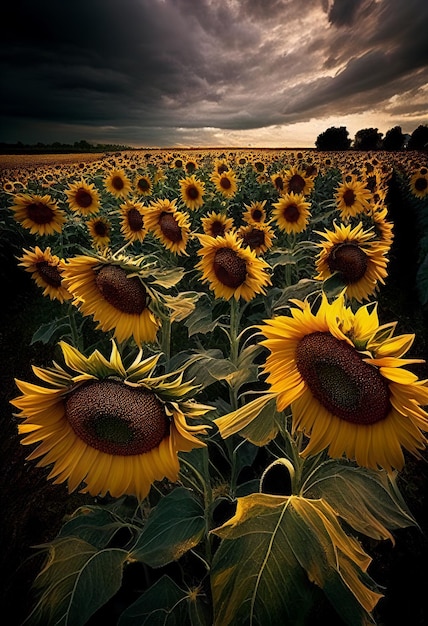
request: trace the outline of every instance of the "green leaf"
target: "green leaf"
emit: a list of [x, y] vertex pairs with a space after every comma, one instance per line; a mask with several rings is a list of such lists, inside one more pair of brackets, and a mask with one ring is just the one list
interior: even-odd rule
[[119, 531], [126, 529], [131, 539], [133, 529], [131, 525], [126, 523], [108, 509], [94, 506], [86, 506], [78, 508], [71, 518], [62, 527], [59, 533], [59, 537], [68, 537], [72, 536], [77, 537], [89, 543], [93, 546], [100, 549], [105, 548]]
[[62, 338], [70, 332], [69, 316], [64, 316], [66, 317], [58, 318], [45, 324], [42, 324], [33, 335], [31, 341], [31, 345], [39, 341], [44, 344], [47, 344], [55, 339]]
[[189, 337], [197, 333], [206, 334], [214, 329], [219, 323], [219, 318], [213, 320], [212, 313], [213, 308], [211, 302], [205, 302], [203, 303], [199, 302], [198, 305], [192, 313], [188, 317], [184, 323], [188, 330]]
[[276, 397], [274, 394], [266, 393], [245, 404], [238, 409], [214, 420], [219, 429], [221, 436], [225, 439], [237, 433], [259, 447], [265, 445], [275, 437], [278, 431], [278, 420], [280, 415], [276, 410]]
[[187, 593], [177, 586], [175, 582], [168, 576], [164, 575], [146, 591], [131, 605], [122, 613], [118, 621], [118, 626], [162, 626], [180, 626], [187, 623], [188, 614], [186, 601]]
[[29, 623], [42, 625], [53, 624], [57, 626], [83, 626], [94, 613], [116, 594], [122, 583], [123, 566], [128, 557], [127, 551], [113, 548], [101, 550], [80, 539], [73, 537], [67, 537], [56, 540], [49, 545], [49, 558], [45, 567], [37, 577], [34, 586], [36, 590], [42, 590], [41, 597], [28, 619]]
[[331, 460], [323, 463], [312, 473], [305, 486], [304, 496], [312, 498], [323, 497], [341, 517], [355, 530], [375, 539], [393, 539], [390, 530], [416, 525], [415, 521], [400, 495], [396, 486], [385, 472], [378, 472], [344, 463], [340, 461]]
[[188, 489], [179, 486], [163, 498], [150, 514], [137, 542], [131, 553], [131, 557], [152, 567], [160, 567], [180, 558], [186, 552], [198, 544], [204, 535], [205, 527], [204, 510], [201, 504]]
[[347, 626], [360, 626], [371, 621], [370, 611], [381, 596], [370, 589], [373, 583], [365, 572], [370, 560], [355, 540], [347, 536], [338, 524], [334, 510], [321, 500], [308, 500], [297, 496], [283, 497], [260, 494], [252, 494], [239, 499], [235, 516], [213, 532], [223, 539], [213, 559], [211, 576], [215, 619], [215, 626], [244, 623], [250, 626], [267, 626], [279, 624], [305, 624], [312, 607], [317, 587], [321, 588]]
[[273, 304], [273, 309], [275, 310], [291, 306], [290, 299], [296, 299], [303, 300], [310, 295], [321, 291], [322, 284], [320, 281], [312, 279], [301, 279], [294, 285], [289, 286], [282, 290], [280, 294]]
[[347, 286], [346, 282], [344, 280], [343, 275], [339, 272], [334, 272], [330, 277], [323, 281], [322, 288], [324, 292], [328, 298], [333, 298], [339, 295]]

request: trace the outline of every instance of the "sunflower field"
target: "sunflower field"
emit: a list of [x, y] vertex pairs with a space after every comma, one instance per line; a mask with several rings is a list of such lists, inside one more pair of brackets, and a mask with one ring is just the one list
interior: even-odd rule
[[91, 160], [3, 166], [0, 175], [1, 215], [3, 398], [2, 405], [2, 469], [4, 603], [12, 606], [17, 624], [77, 626], [116, 625], [254, 626], [332, 624], [352, 626], [401, 623], [404, 615], [414, 624], [425, 623], [422, 604], [413, 602], [412, 619], [398, 603], [423, 594], [422, 585], [406, 568], [407, 548], [422, 559], [428, 554], [423, 518], [428, 422], [428, 369], [425, 362], [428, 333], [428, 162], [427, 153], [248, 149], [137, 150], [91, 156]]

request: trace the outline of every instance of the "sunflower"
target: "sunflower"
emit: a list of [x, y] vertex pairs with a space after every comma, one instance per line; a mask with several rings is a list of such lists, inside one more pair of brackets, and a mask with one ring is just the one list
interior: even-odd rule
[[176, 372], [154, 377], [153, 374], [159, 355], [154, 355], [142, 361], [141, 350], [132, 364], [126, 368], [114, 341], [109, 361], [98, 350], [86, 357], [68, 343], [60, 342], [66, 368], [56, 363], [50, 368], [33, 367], [34, 373], [45, 384], [41, 386], [17, 380], [16, 384], [22, 395], [10, 401], [19, 411], [18, 417], [24, 420], [18, 427], [24, 445], [37, 444], [26, 460], [39, 459], [38, 467], [51, 466], [49, 477], [55, 484], [66, 482], [70, 493], [82, 486], [81, 492], [104, 496], [109, 492], [111, 496], [134, 495], [140, 500], [146, 497], [153, 483], [166, 478], [173, 482], [178, 481], [179, 465], [178, 453], [206, 445], [197, 437], [206, 434], [208, 426], [187, 424], [187, 418], [195, 419], [203, 415], [211, 408], [186, 398], [194, 388], [181, 380], [182, 376]]
[[200, 262], [196, 265], [196, 269], [202, 271], [202, 283], [208, 282], [216, 297], [230, 300], [233, 296], [237, 301], [241, 297], [247, 302], [253, 299], [256, 294], [265, 294], [265, 287], [272, 283], [267, 273], [268, 264], [256, 256], [255, 252], [248, 247], [244, 247], [236, 233], [228, 232], [222, 237], [213, 238], [208, 235], [198, 235], [202, 247], [197, 254], [202, 257]]
[[201, 223], [205, 234], [213, 237], [224, 236], [226, 232], [232, 230], [234, 225], [233, 218], [229, 217], [222, 213], [217, 213], [213, 211], [206, 216], [201, 218]]
[[242, 218], [246, 223], [254, 225], [263, 223], [266, 219], [266, 211], [265, 207], [266, 203], [266, 199], [262, 201], [252, 201], [249, 205], [245, 204], [243, 205], [247, 210], [243, 213]]
[[122, 215], [121, 222], [121, 231], [126, 240], [132, 242], [138, 241], [142, 242], [144, 240], [146, 233], [144, 226], [144, 204], [127, 200], [126, 202], [120, 205], [121, 215]]
[[184, 213], [179, 211], [176, 206], [176, 200], [161, 199], [151, 202], [149, 207], [145, 209], [144, 216], [144, 223], [146, 230], [152, 232], [168, 250], [175, 254], [186, 254], [185, 250], [189, 236], [190, 230], [189, 217]]
[[375, 239], [373, 230], [364, 230], [361, 222], [352, 229], [350, 225], [340, 225], [334, 224], [334, 231], [317, 232], [326, 240], [317, 244], [321, 249], [316, 261], [317, 280], [325, 280], [335, 273], [339, 273], [346, 285], [346, 293], [349, 298], [354, 298], [360, 303], [376, 292], [379, 282], [384, 284], [384, 280], [387, 275], [387, 258], [388, 246]]
[[187, 159], [184, 166], [185, 171], [189, 174], [193, 174], [198, 167], [197, 161], [194, 159]]
[[305, 196], [310, 194], [314, 185], [314, 177], [308, 176], [304, 169], [300, 169], [293, 166], [284, 172], [283, 183], [283, 193], [288, 194], [293, 193]]
[[421, 173], [421, 170], [418, 170], [411, 176], [410, 181], [410, 190], [412, 194], [416, 197], [420, 199], [424, 199], [428, 194], [428, 174], [425, 170], [425, 173]]
[[310, 203], [306, 202], [303, 195], [291, 192], [281, 196], [278, 202], [273, 204], [274, 210], [272, 214], [272, 218], [277, 224], [279, 229], [289, 234], [303, 232], [307, 227], [311, 215], [309, 209]]
[[264, 366], [270, 391], [277, 394], [276, 403], [280, 411], [291, 405], [293, 431], [301, 431], [311, 438], [302, 455], [306, 457], [328, 448], [328, 455], [333, 458], [347, 457], [368, 468], [401, 469], [404, 464], [403, 447], [417, 457], [427, 443], [422, 431], [428, 431], [428, 414], [420, 407], [428, 404], [428, 380], [420, 380], [403, 366], [421, 361], [402, 358], [413, 342], [414, 335], [393, 336], [395, 323], [379, 326], [376, 306], [368, 305], [362, 306], [354, 313], [344, 303], [343, 294], [330, 304], [324, 294], [318, 312], [313, 313], [308, 302], [293, 301], [296, 307], [290, 310], [292, 316], [282, 316], [269, 320], [260, 329], [265, 338], [261, 343], [271, 351]]
[[215, 189], [227, 198], [232, 198], [236, 193], [238, 188], [237, 183], [237, 178], [235, 173], [233, 170], [229, 170], [221, 173], [221, 174], [216, 172], [212, 174], [211, 179], [215, 186]]
[[51, 253], [51, 248], [47, 247], [44, 251], [37, 246], [29, 250], [24, 249], [24, 254], [18, 259], [21, 261], [18, 266], [22, 266], [26, 271], [31, 273], [33, 279], [39, 287], [43, 289], [43, 295], [57, 300], [62, 303], [67, 300], [69, 300], [72, 296], [64, 286], [62, 280], [61, 271], [64, 261], [57, 256]]
[[138, 175], [134, 182], [134, 187], [138, 195], [147, 196], [151, 195], [153, 186], [150, 176], [146, 175]]
[[124, 198], [130, 193], [131, 189], [131, 182], [126, 174], [122, 168], [116, 168], [110, 171], [104, 182], [107, 191], [117, 198]]
[[65, 191], [70, 209], [75, 212], [83, 216], [94, 214], [98, 212], [100, 207], [100, 201], [99, 194], [94, 185], [86, 182], [83, 179], [79, 182], [71, 183]]
[[99, 323], [97, 327], [105, 332], [113, 329], [115, 338], [121, 343], [132, 336], [138, 345], [155, 340], [160, 323], [150, 308], [152, 304], [152, 296], [148, 284], [141, 279], [140, 265], [137, 260], [123, 256], [113, 256], [106, 251], [106, 254], [80, 255], [68, 260], [62, 271], [64, 285], [73, 295], [73, 304], [78, 307], [82, 314], [87, 316], [92, 315], [94, 320]]
[[92, 239], [93, 244], [95, 247], [102, 248], [108, 246], [110, 242], [111, 236], [111, 232], [112, 228], [111, 223], [106, 217], [100, 216], [101, 217], [96, 217], [88, 221], [87, 224], [88, 231]]
[[249, 224], [240, 228], [237, 232], [238, 238], [242, 240], [243, 245], [247, 246], [256, 253], [257, 256], [263, 254], [272, 247], [275, 235], [271, 228], [266, 224], [260, 223], [258, 224]]
[[340, 210], [340, 219], [345, 220], [354, 217], [360, 213], [368, 211], [370, 206], [371, 194], [370, 190], [366, 187], [365, 183], [360, 181], [353, 176], [349, 176], [349, 180], [345, 180], [337, 189], [335, 194], [335, 198], [339, 212]]
[[377, 241], [388, 250], [389, 250], [392, 244], [394, 237], [393, 229], [394, 227], [393, 223], [387, 220], [388, 211], [386, 206], [381, 207], [375, 206], [371, 209], [370, 217], [373, 223]]
[[230, 166], [226, 160], [224, 159], [216, 159], [215, 161], [214, 168], [214, 172], [221, 175], [222, 174], [230, 170]]
[[59, 209], [57, 203], [48, 195], [16, 194], [13, 199], [14, 203], [11, 208], [14, 213], [14, 219], [33, 234], [46, 235], [50, 235], [56, 232], [61, 233], [62, 227], [66, 221], [65, 213]]
[[193, 174], [179, 181], [181, 198], [186, 207], [191, 210], [196, 210], [203, 206], [203, 196], [205, 192], [205, 184], [197, 179]]
[[281, 194], [284, 192], [285, 184], [284, 180], [285, 176], [283, 171], [281, 172], [277, 172], [271, 175], [270, 179], [276, 190]]

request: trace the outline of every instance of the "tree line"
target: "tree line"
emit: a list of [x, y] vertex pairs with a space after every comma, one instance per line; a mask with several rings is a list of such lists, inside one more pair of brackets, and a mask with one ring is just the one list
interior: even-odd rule
[[119, 144], [92, 144], [85, 140], [81, 140], [73, 143], [73, 144], [57, 142], [47, 144], [39, 142], [35, 144], [27, 144], [19, 141], [15, 143], [0, 143], [0, 154], [36, 154], [87, 153], [110, 152], [128, 150], [133, 149], [128, 146]]
[[411, 150], [428, 150], [428, 125], [420, 125], [410, 134], [404, 134], [400, 126], [395, 126], [387, 131], [384, 136], [377, 128], [367, 128], [357, 131], [353, 140], [349, 136], [349, 132], [345, 126], [335, 127], [330, 127], [320, 134], [318, 136], [315, 143], [317, 149], [322, 151], [329, 150], [349, 150], [349, 149], [369, 151], [374, 150], [379, 150], [398, 151], [406, 149]]

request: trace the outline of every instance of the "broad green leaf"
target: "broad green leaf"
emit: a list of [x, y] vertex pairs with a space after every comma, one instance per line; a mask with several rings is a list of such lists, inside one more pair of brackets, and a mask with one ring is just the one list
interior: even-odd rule
[[62, 527], [59, 533], [59, 537], [68, 537], [72, 536], [77, 537], [89, 543], [93, 546], [100, 549], [105, 548], [117, 533], [122, 530], [126, 529], [129, 540], [136, 529], [132, 529], [131, 525], [124, 522], [117, 515], [105, 508], [93, 506], [85, 506], [79, 508], [74, 514]]
[[223, 438], [227, 438], [232, 435], [238, 433], [247, 439], [252, 443], [259, 446], [265, 445], [275, 437], [278, 431], [278, 425], [277, 420], [279, 415], [276, 410], [276, 395], [267, 393], [249, 402], [238, 409], [228, 414], [214, 420]]
[[93, 614], [115, 595], [121, 586], [123, 567], [128, 557], [128, 551], [114, 548], [99, 550], [85, 541], [74, 537], [67, 537], [56, 540], [49, 545], [49, 557], [45, 567], [38, 576], [34, 584], [35, 589], [42, 591], [40, 599], [29, 617], [29, 623], [44, 626], [48, 624], [59, 626], [83, 626]]
[[310, 500], [296, 496], [282, 497], [263, 494], [253, 494], [239, 499], [235, 516], [213, 532], [223, 539], [214, 557], [212, 565], [212, 585], [215, 619], [215, 626], [244, 623], [250, 626], [268, 626], [276, 624], [305, 624], [304, 611], [310, 612], [315, 590], [314, 585], [323, 591], [339, 615], [348, 626], [360, 626], [371, 621], [370, 613], [381, 596], [370, 588], [375, 585], [365, 572], [371, 559], [364, 553], [355, 539], [348, 537], [342, 529], [332, 508], [322, 500]]
[[198, 333], [205, 334], [212, 331], [219, 323], [219, 319], [213, 319], [212, 313], [213, 309], [212, 304], [209, 302], [200, 303], [199, 301], [198, 305], [193, 312], [189, 315], [184, 324], [187, 328], [189, 337]]
[[201, 504], [188, 489], [178, 487], [161, 499], [156, 507], [152, 510], [136, 544], [132, 550], [131, 557], [152, 567], [160, 567], [180, 558], [186, 552], [198, 544], [204, 535], [205, 527], [204, 510]]
[[37, 342], [40, 342], [44, 344], [47, 344], [52, 341], [61, 338], [70, 333], [70, 329], [69, 316], [64, 316], [66, 317], [59, 318], [47, 323], [41, 325], [34, 333], [31, 340], [31, 346]]
[[312, 294], [321, 291], [322, 283], [319, 281], [311, 279], [301, 279], [294, 285], [289, 286], [284, 289], [276, 299], [273, 305], [273, 309], [276, 310], [281, 308], [290, 307], [290, 299], [296, 299], [303, 300]]
[[415, 525], [415, 521], [398, 492], [396, 485], [392, 483], [385, 472], [377, 472], [361, 467], [357, 467], [338, 461], [330, 460], [319, 465], [306, 481], [304, 495], [311, 498], [317, 498], [321, 497], [327, 501], [340, 516], [355, 530], [375, 539], [393, 539], [390, 530]]
[[189, 595], [179, 587], [176, 584], [172, 579], [164, 575], [146, 591], [131, 605], [122, 613], [118, 621], [118, 626], [181, 626], [188, 623], [188, 612], [186, 599]]
[[347, 285], [344, 280], [343, 275], [339, 272], [334, 272], [330, 277], [323, 281], [322, 285], [322, 289], [328, 298], [333, 298], [339, 295], [345, 289]]

